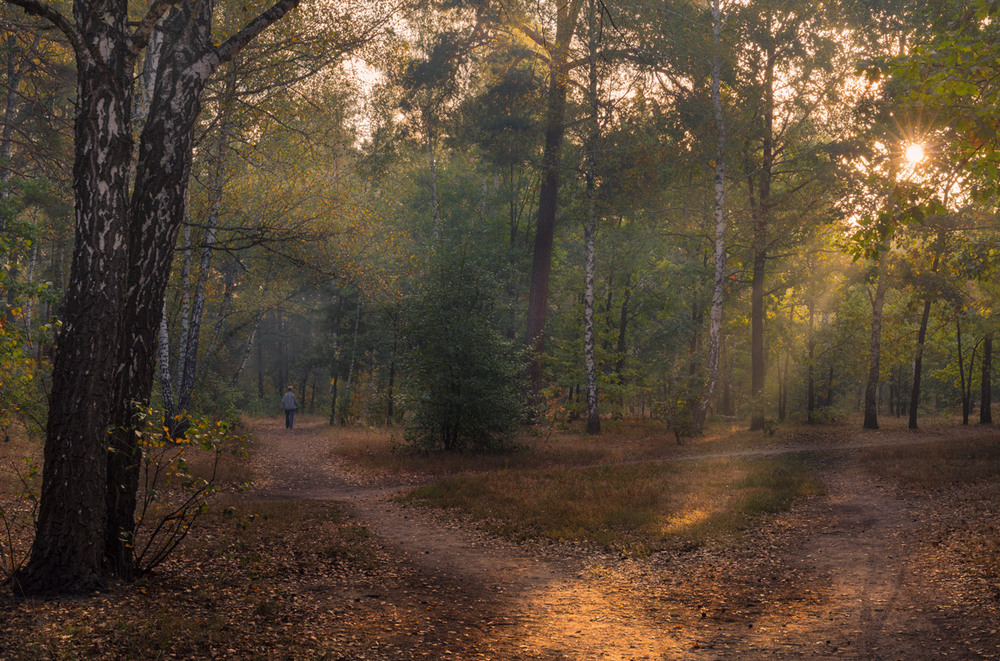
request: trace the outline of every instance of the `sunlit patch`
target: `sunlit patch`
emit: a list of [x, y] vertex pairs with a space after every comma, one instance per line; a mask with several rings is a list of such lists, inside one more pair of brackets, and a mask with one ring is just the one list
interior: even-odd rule
[[912, 143], [905, 149], [905, 157], [908, 162], [915, 165], [923, 161], [925, 157], [925, 151], [923, 145], [916, 143]]
[[712, 512], [704, 508], [694, 508], [689, 510], [683, 511], [669, 518], [663, 529], [664, 534], [675, 534], [681, 532], [705, 521], [711, 516]]

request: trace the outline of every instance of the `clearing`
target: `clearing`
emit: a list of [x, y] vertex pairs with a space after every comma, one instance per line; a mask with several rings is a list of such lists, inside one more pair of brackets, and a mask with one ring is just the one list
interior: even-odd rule
[[[371, 451], [335, 452], [340, 431], [312, 421], [290, 432], [273, 420], [253, 427], [257, 445], [248, 468], [256, 481], [252, 492], [226, 496], [236, 516], [213, 516], [159, 575], [82, 600], [0, 604], [0, 659], [38, 658], [482, 659], [1000, 659], [1000, 584], [997, 580], [998, 437], [993, 429], [944, 427], [915, 434], [900, 429], [866, 433], [844, 426], [779, 435], [771, 440], [739, 431], [676, 447], [666, 434], [634, 458], [625, 453], [612, 457], [618, 463], [673, 463], [722, 457], [804, 455], [825, 489], [779, 513], [755, 518], [755, 525], [714, 541], [632, 554], [589, 543], [500, 537], [451, 511], [402, 504], [396, 496], [439, 477], [428, 472], [433, 460], [389, 467], [355, 458]], [[601, 464], [611, 455], [594, 455]]]

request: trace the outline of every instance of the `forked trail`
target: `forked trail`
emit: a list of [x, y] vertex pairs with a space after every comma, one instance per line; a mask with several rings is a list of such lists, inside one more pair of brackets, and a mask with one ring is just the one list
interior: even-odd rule
[[[973, 612], [966, 583], [956, 587], [953, 576], [927, 561], [922, 503], [906, 502], [869, 480], [845, 460], [832, 460], [825, 474], [827, 494], [783, 515], [759, 533], [750, 549], [738, 553], [701, 551], [634, 562], [585, 553], [575, 554], [507, 543], [423, 509], [397, 505], [391, 498], [408, 487], [400, 484], [356, 484], [330, 459], [329, 441], [308, 425], [290, 432], [275, 425], [255, 429], [260, 446], [256, 461], [260, 496], [341, 501], [418, 576], [411, 588], [427, 591], [428, 600], [411, 640], [421, 644], [403, 651], [373, 642], [367, 659], [411, 658], [423, 655], [441, 658], [542, 659], [1000, 659], [999, 625]], [[417, 614], [400, 606], [399, 621], [417, 625]], [[447, 594], [448, 608], [437, 609], [431, 595]]]

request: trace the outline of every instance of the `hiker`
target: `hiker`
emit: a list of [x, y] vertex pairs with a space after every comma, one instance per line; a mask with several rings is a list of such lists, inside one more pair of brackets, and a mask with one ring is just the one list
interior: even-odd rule
[[285, 413], [286, 429], [293, 429], [294, 415], [298, 407], [298, 403], [293, 391], [293, 387], [289, 385], [281, 400], [281, 408]]

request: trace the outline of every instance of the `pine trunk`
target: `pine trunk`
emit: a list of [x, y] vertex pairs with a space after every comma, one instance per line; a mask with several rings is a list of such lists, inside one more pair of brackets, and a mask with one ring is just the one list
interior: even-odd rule
[[880, 372], [880, 354], [881, 344], [882, 314], [887, 288], [887, 276], [884, 272], [884, 264], [880, 264], [876, 290], [872, 300], [872, 321], [870, 341], [869, 370], [864, 396], [864, 414], [863, 429], [878, 429], [878, 388]]
[[544, 335], [548, 302], [549, 282], [560, 177], [560, 158], [565, 129], [565, 119], [568, 82], [567, 61], [582, 0], [571, 0], [557, 5], [556, 39], [549, 61], [549, 84], [545, 117], [545, 138], [542, 161], [542, 178], [537, 216], [528, 300], [526, 340], [530, 360], [527, 372], [529, 396], [533, 404], [538, 404], [542, 389], [541, 357], [544, 347]]
[[753, 247], [751, 289], [751, 395], [753, 402], [750, 430], [763, 429], [764, 392], [766, 369], [764, 345], [764, 284], [768, 247], [768, 228], [771, 203], [770, 195], [773, 161], [774, 86], [775, 56], [770, 45], [766, 53], [763, 143], [756, 204], [751, 204], [753, 227]]
[[968, 388], [966, 383], [961, 328], [961, 317], [956, 315], [957, 348], [960, 383], [960, 389], [962, 413], [962, 425], [968, 425], [970, 409], [970, 395], [972, 376], [972, 365], [970, 365], [969, 371]]
[[909, 410], [908, 427], [914, 430], [918, 428], [917, 420], [920, 397], [920, 390], [922, 371], [922, 358], [931, 305], [931, 301], [928, 299], [924, 302], [918, 334], [914, 360], [913, 375]]

